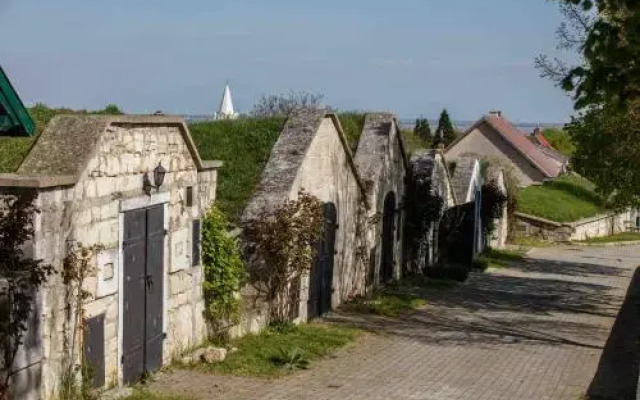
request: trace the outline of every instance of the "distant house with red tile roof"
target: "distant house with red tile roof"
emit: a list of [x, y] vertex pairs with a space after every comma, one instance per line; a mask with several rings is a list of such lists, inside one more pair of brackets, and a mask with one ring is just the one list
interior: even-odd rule
[[498, 158], [513, 165], [519, 176], [521, 185], [526, 186], [557, 177], [564, 169], [567, 162], [551, 155], [543, 150], [544, 146], [534, 144], [524, 133], [520, 131], [497, 110], [484, 116], [470, 127], [461, 138], [451, 144], [445, 152], [446, 160], [453, 161], [465, 155], [473, 154], [483, 158]]
[[546, 138], [543, 134], [541, 130], [538, 128], [536, 128], [533, 133], [532, 136], [534, 141], [538, 144], [543, 147], [549, 148], [553, 148], [553, 147]]

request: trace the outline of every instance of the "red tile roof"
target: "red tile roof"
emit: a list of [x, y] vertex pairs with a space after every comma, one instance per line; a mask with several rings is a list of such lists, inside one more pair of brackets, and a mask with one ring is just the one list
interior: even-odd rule
[[558, 176], [562, 170], [562, 163], [545, 154], [520, 131], [510, 122], [504, 117], [494, 114], [484, 115], [484, 117], [471, 127], [467, 133], [476, 128], [478, 124], [484, 121], [492, 127], [509, 143], [533, 164], [539, 170], [548, 178], [554, 178]]
[[540, 132], [536, 132], [534, 135], [535, 139], [537, 140], [540, 145], [549, 148], [553, 148], [544, 135]]

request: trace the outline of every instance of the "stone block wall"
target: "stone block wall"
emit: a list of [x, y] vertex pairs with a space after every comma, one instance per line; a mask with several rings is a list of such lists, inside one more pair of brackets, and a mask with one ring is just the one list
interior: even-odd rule
[[622, 213], [601, 215], [594, 217], [571, 223], [558, 223], [540, 218], [520, 213], [516, 213], [516, 236], [534, 237], [553, 242], [582, 241], [591, 238], [607, 236], [623, 232], [625, 231], [629, 223], [635, 224], [635, 220], [639, 213], [634, 210], [629, 210]]
[[[109, 126], [102, 136], [86, 168], [75, 185], [40, 190], [37, 203], [42, 212], [35, 217], [34, 255], [60, 270], [69, 239], [87, 246], [100, 245], [104, 248], [92, 259], [97, 273], [85, 281], [85, 287], [92, 295], [84, 305], [86, 318], [105, 314], [105, 369], [107, 385], [118, 384], [121, 380], [120, 295], [118, 280], [122, 270], [121, 259], [122, 211], [157, 204], [164, 204], [166, 231], [164, 257], [164, 320], [166, 336], [163, 357], [166, 362], [185, 349], [200, 343], [206, 336], [206, 326], [203, 318], [202, 271], [200, 260], [191, 260], [193, 223], [215, 198], [216, 170], [198, 171], [179, 126], [122, 124]], [[66, 332], [63, 326], [65, 308], [64, 299], [65, 287], [57, 275], [45, 286], [42, 315], [43, 329], [42, 398], [52, 398], [57, 393], [61, 370], [63, 338]], [[153, 181], [153, 170], [160, 162], [167, 171], [163, 186], [148, 196], [142, 191], [143, 174], [148, 171]], [[192, 187], [194, 199], [192, 207], [186, 204], [186, 187]]]
[[571, 226], [520, 213], [516, 213], [515, 225], [515, 235], [521, 237], [533, 237], [552, 242], [565, 242], [571, 240], [572, 231]]
[[[289, 191], [289, 199], [295, 199], [301, 189], [317, 197], [323, 202], [333, 203], [337, 209], [339, 226], [336, 237], [335, 248], [332, 305], [336, 307], [351, 296], [363, 293], [366, 273], [356, 257], [358, 220], [361, 205], [364, 199], [351, 163], [350, 157], [345, 150], [332, 119], [327, 117], [323, 119], [299, 169], [294, 182]], [[306, 320], [309, 278], [302, 280], [300, 308], [300, 320]]]
[[367, 290], [373, 290], [378, 283], [382, 261], [382, 240], [384, 205], [386, 196], [392, 192], [395, 197], [395, 206], [396, 210], [393, 251], [394, 255], [394, 277], [399, 279], [402, 270], [403, 256], [404, 225], [405, 221], [403, 199], [405, 191], [405, 179], [407, 164], [401, 142], [400, 133], [394, 115], [386, 113], [375, 113], [366, 115], [364, 128], [355, 155], [355, 164], [364, 183], [369, 207], [368, 211], [363, 209], [360, 222], [365, 238], [369, 265], [363, 266], [367, 275]]

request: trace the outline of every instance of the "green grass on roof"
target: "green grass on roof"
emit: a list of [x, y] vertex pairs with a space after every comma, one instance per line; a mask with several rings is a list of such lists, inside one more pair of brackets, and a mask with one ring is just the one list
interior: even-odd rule
[[245, 205], [259, 183], [262, 172], [269, 158], [271, 150], [279, 136], [285, 122], [285, 118], [272, 118], [256, 119], [244, 118], [239, 120], [206, 122], [190, 124], [189, 128], [202, 159], [207, 160], [220, 160], [225, 163], [219, 171], [217, 193], [217, 202], [220, 209], [224, 212], [231, 222], [237, 223]]
[[8, 173], [15, 172], [28, 152], [36, 137], [0, 137], [0, 173]]
[[431, 141], [423, 139], [417, 135], [411, 130], [401, 130], [403, 141], [408, 158], [417, 150], [422, 149], [428, 149], [432, 147]]
[[337, 114], [347, 141], [352, 152], [354, 154], [357, 149], [358, 143], [364, 127], [366, 114], [357, 112], [346, 112]]
[[518, 203], [517, 208], [519, 212], [525, 213], [558, 222], [571, 222], [598, 215], [606, 211], [604, 201], [594, 190], [594, 185], [582, 178], [575, 176], [565, 176], [540, 186], [530, 186], [520, 190], [518, 194]]

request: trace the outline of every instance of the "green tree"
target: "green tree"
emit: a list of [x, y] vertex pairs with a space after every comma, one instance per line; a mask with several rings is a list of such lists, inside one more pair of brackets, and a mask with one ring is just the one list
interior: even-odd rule
[[456, 138], [456, 133], [448, 113], [446, 109], [443, 109], [440, 116], [438, 124], [438, 131], [442, 130], [443, 134], [443, 138], [445, 146], [447, 146], [453, 142]]
[[414, 128], [414, 134], [424, 141], [431, 141], [432, 137], [431, 129], [427, 118], [420, 118], [416, 120], [416, 124]]
[[636, 0], [562, 0], [562, 3], [580, 6], [584, 13], [597, 13], [592, 25], [586, 27], [586, 34], [580, 48], [584, 61], [581, 65], [571, 68], [561, 81], [562, 86], [565, 90], [574, 92], [575, 106], [580, 109], [593, 105], [598, 105], [612, 102], [624, 107], [626, 102], [640, 97], [640, 65], [636, 62], [640, 52], [640, 3]]
[[567, 156], [571, 156], [575, 149], [575, 147], [567, 131], [563, 129], [555, 128], [547, 128], [543, 130], [543, 136], [546, 138], [553, 148], [562, 154]]
[[576, 149], [572, 157], [572, 166], [576, 171], [596, 184], [598, 192], [610, 200], [615, 205], [622, 207], [631, 205], [640, 207], [640, 139], [640, 101], [636, 101], [628, 107], [620, 108], [616, 103], [610, 103], [600, 107], [594, 107], [578, 117], [574, 117], [572, 121], [566, 128], [576, 145]]
[[586, 24], [572, 26], [578, 40], [572, 48], [580, 53], [581, 64], [564, 70], [559, 69], [559, 78], [554, 80], [566, 91], [573, 94], [575, 108], [580, 111], [566, 128], [576, 148], [572, 158], [572, 164], [576, 171], [596, 184], [598, 192], [618, 206], [640, 205], [640, 143], [638, 139], [640, 132], [640, 65], [636, 62], [640, 49], [640, 3], [636, 0], [560, 0], [561, 7], [570, 7], [579, 20], [588, 21]]

